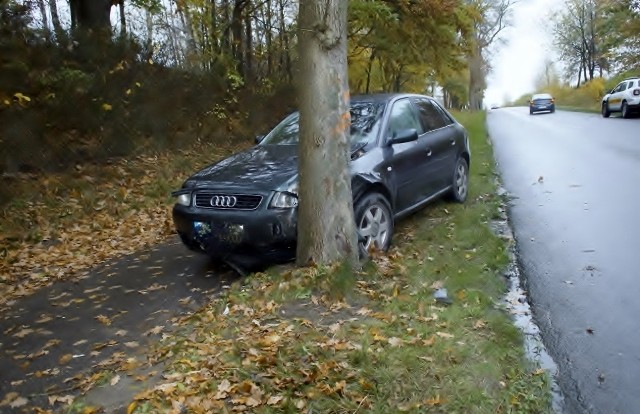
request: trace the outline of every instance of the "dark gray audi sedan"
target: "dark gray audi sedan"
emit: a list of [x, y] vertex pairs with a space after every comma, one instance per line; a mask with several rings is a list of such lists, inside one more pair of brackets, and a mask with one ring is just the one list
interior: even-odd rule
[[[356, 224], [361, 252], [366, 252], [372, 247], [388, 249], [392, 240], [394, 221], [419, 209], [430, 201], [443, 195], [459, 203], [467, 198], [470, 155], [467, 133], [464, 128], [432, 98], [411, 93], [352, 96], [350, 105], [351, 123], [350, 171]], [[173, 217], [177, 233], [188, 248], [200, 251], [233, 264], [247, 267], [294, 259], [296, 250], [298, 190], [298, 113], [293, 113], [284, 119], [255, 146], [207, 167], [187, 179], [180, 190], [172, 192], [177, 201], [173, 209]]]

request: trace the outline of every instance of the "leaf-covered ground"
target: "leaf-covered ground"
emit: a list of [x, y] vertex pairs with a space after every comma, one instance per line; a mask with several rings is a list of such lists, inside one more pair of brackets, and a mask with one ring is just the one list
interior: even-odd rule
[[[178, 333], [166, 337], [152, 355], [168, 363], [162, 383], [139, 394], [129, 407], [130, 412], [262, 412], [357, 412], [538, 413], [550, 411], [547, 376], [523, 357], [522, 337], [500, 304], [506, 286], [501, 275], [508, 261], [505, 242], [491, 232], [490, 221], [500, 215], [500, 199], [495, 195], [493, 160], [484, 132], [482, 114], [462, 116], [472, 135], [473, 149], [471, 193], [466, 205], [437, 203], [398, 225], [394, 249], [387, 255], [379, 255], [360, 272], [344, 268], [273, 269], [267, 273], [253, 275], [238, 283], [189, 319]], [[436, 301], [433, 292], [446, 287], [451, 305]]]
[[131, 253], [155, 244], [173, 234], [170, 192], [178, 188], [182, 181], [198, 168], [229, 154], [237, 148], [205, 145], [191, 151], [168, 152], [154, 156], [140, 157], [129, 160], [119, 160], [107, 165], [77, 165], [72, 173], [33, 175], [21, 175], [7, 178], [16, 196], [0, 210], [0, 309], [15, 302], [16, 298], [25, 296], [46, 285], [80, 275], [88, 269], [111, 258]]

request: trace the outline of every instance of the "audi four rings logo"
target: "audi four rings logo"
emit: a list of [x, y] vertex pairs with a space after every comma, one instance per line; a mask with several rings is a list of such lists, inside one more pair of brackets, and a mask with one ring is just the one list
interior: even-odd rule
[[235, 206], [237, 202], [237, 198], [234, 196], [230, 196], [216, 195], [211, 198], [210, 203], [211, 207], [224, 208], [231, 208]]

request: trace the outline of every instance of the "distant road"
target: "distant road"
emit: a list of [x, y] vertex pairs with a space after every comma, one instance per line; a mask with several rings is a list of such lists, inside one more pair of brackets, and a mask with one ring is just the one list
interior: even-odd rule
[[554, 114], [538, 114], [530, 116], [527, 107], [494, 109], [488, 113], [488, 126], [504, 185], [512, 197], [510, 216], [517, 240], [520, 262], [537, 323], [541, 328], [546, 346], [559, 367], [559, 383], [565, 395], [566, 413], [640, 413], [640, 119], [603, 118], [597, 114], [558, 111]]

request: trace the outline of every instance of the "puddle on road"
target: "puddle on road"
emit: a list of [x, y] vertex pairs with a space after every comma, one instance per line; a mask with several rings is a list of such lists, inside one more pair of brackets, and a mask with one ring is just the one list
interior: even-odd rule
[[503, 300], [505, 307], [512, 316], [515, 326], [521, 330], [524, 336], [525, 355], [532, 361], [536, 363], [543, 369], [548, 372], [551, 383], [552, 401], [553, 412], [560, 414], [564, 413], [564, 398], [557, 382], [558, 368], [556, 364], [548, 353], [543, 343], [539, 327], [533, 321], [532, 314], [527, 297], [527, 293], [522, 289], [521, 276], [517, 263], [515, 251], [515, 240], [506, 216], [506, 212], [502, 207], [500, 212], [504, 220], [494, 220], [490, 226], [493, 232], [510, 243], [509, 252], [510, 264], [504, 274], [508, 284], [508, 291]]

